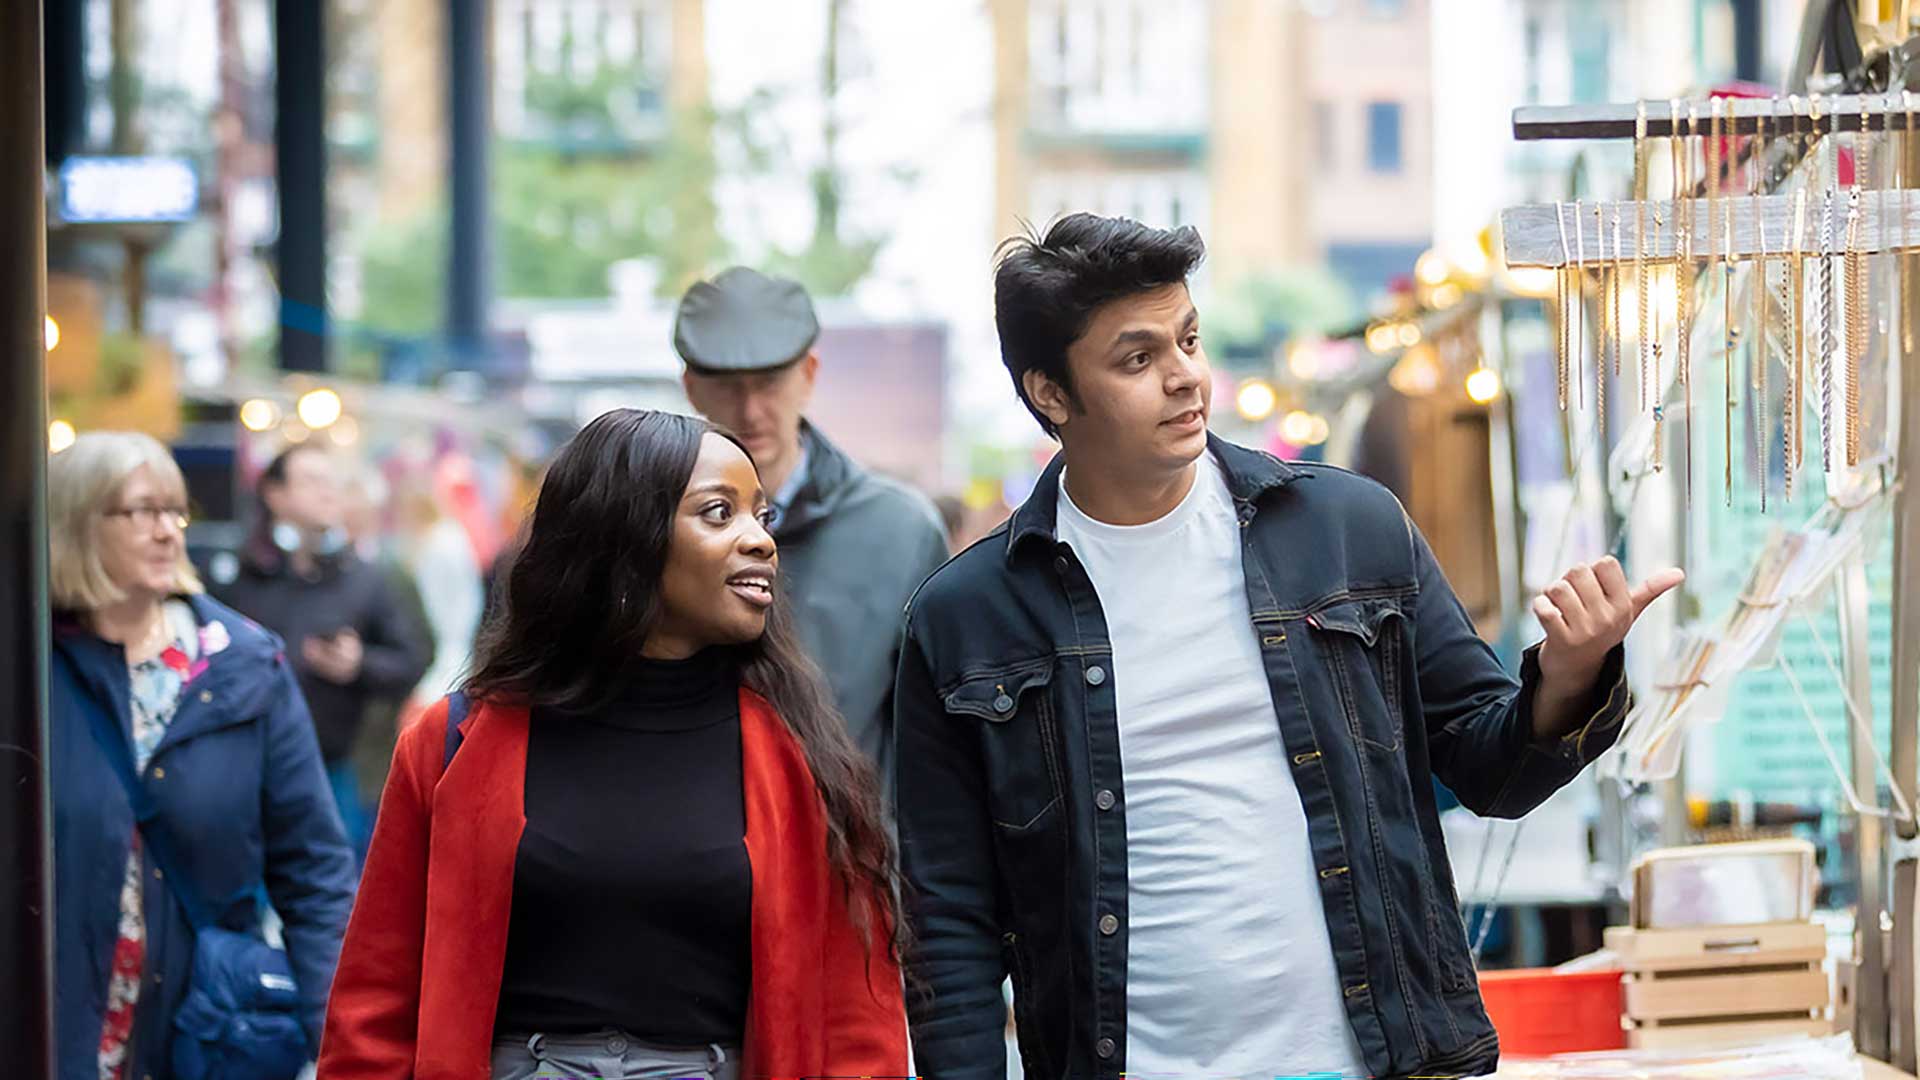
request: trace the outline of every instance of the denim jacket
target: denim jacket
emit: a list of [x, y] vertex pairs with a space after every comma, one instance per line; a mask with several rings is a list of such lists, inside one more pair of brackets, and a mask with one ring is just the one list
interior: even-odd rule
[[[1477, 634], [1423, 539], [1389, 491], [1333, 466], [1293, 462], [1211, 439], [1237, 509], [1249, 606], [1282, 740], [1303, 807], [1348, 1022], [1374, 1076], [1480, 1075], [1496, 1064], [1499, 1044], [1479, 998], [1430, 782], [1436, 776], [1477, 814], [1513, 818], [1529, 812], [1611, 745], [1629, 706], [1621, 649], [1610, 652], [1575, 729], [1545, 740], [1532, 733], [1532, 696], [1541, 676], [1532, 650], [1514, 678]], [[1117, 1079], [1127, 1066], [1127, 807], [1116, 719], [1112, 649], [1100, 601], [1086, 572], [1055, 529], [1061, 459], [1056, 459], [1009, 522], [936, 572], [911, 601], [895, 693], [898, 809], [910, 915], [917, 935], [908, 994], [915, 1059], [922, 1074], [943, 1080], [1004, 1076], [1002, 979], [1012, 976], [1021, 1055], [1029, 1077]], [[1192, 979], [1205, 980], [1212, 958], [1194, 957]]]

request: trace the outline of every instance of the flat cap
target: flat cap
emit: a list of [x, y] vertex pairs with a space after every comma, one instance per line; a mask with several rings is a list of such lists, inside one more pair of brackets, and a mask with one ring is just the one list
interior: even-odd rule
[[694, 367], [719, 371], [750, 371], [774, 368], [796, 360], [814, 343], [820, 330], [811, 300], [802, 286], [790, 280], [768, 276], [749, 268], [735, 266], [690, 287], [679, 303], [675, 321], [674, 346], [683, 361]]

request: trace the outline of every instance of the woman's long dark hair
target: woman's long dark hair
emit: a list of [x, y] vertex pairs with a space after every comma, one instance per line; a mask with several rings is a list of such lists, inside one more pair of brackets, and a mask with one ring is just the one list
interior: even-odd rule
[[[701, 420], [663, 412], [623, 409], [603, 414], [582, 430], [552, 459], [532, 517], [503, 580], [501, 607], [479, 634], [473, 671], [463, 687], [472, 699], [582, 712], [611, 704], [661, 614], [661, 583], [674, 521], [706, 435], [716, 433], [747, 450], [732, 434]], [[875, 913], [896, 960], [904, 950], [906, 929], [897, 909], [897, 866], [873, 768], [851, 739], [819, 670], [799, 645], [784, 599], [774, 604], [761, 639], [739, 648], [742, 683], [765, 698], [799, 743], [827, 811], [828, 858], [843, 880], [855, 925], [869, 931]], [[851, 899], [855, 882], [867, 885], [877, 912]]]

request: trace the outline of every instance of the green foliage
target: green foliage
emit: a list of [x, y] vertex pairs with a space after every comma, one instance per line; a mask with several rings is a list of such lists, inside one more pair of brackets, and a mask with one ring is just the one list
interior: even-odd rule
[[502, 146], [496, 154], [493, 191], [498, 290], [504, 296], [538, 298], [600, 297], [608, 294], [607, 270], [614, 262], [637, 257], [659, 260], [664, 290], [678, 288], [724, 257], [711, 191], [717, 170], [703, 139], [683, 134], [669, 138], [658, 153], [643, 159], [559, 154], [533, 146]]
[[[669, 136], [656, 153], [643, 157], [567, 154], [529, 142], [496, 147], [491, 184], [496, 294], [510, 298], [594, 298], [608, 296], [610, 265], [624, 259], [652, 258], [661, 264], [663, 293], [673, 294], [725, 257], [711, 193], [716, 170], [711, 153], [692, 131]], [[440, 325], [444, 300], [448, 210], [436, 205], [409, 222], [375, 222], [361, 244], [365, 327], [380, 334], [431, 335]]]
[[806, 247], [795, 253], [777, 249], [768, 255], [766, 270], [789, 277], [803, 284], [816, 297], [843, 297], [870, 272], [884, 242], [882, 238], [861, 236], [849, 237], [816, 229]]
[[363, 304], [360, 321], [377, 332], [400, 335], [427, 335], [439, 328], [444, 302], [444, 268], [447, 244], [448, 221], [446, 208], [437, 206], [408, 222], [371, 229], [361, 247]]
[[1324, 266], [1294, 266], [1251, 274], [1218, 290], [1206, 310], [1206, 323], [1211, 352], [1263, 352], [1283, 337], [1322, 334], [1351, 325], [1363, 314], [1349, 287]]

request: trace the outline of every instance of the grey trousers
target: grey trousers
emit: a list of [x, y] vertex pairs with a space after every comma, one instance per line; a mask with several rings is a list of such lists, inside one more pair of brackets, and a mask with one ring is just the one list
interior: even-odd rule
[[670, 1048], [642, 1042], [620, 1031], [608, 1030], [589, 1035], [508, 1034], [495, 1039], [491, 1060], [492, 1080], [739, 1080], [738, 1050], [716, 1045], [700, 1048]]

